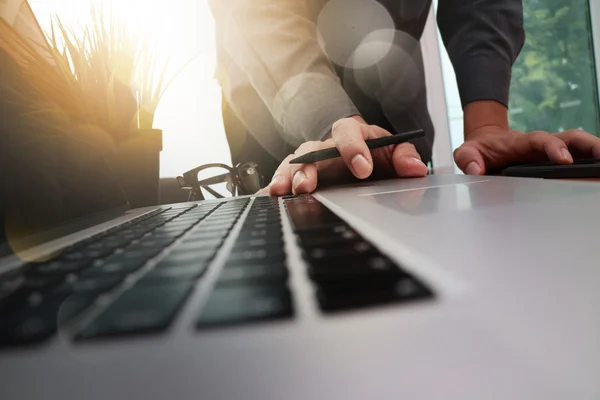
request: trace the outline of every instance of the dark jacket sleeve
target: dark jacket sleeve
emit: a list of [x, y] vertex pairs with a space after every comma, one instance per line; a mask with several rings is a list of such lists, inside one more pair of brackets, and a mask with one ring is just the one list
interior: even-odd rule
[[[238, 86], [251, 85], [278, 124], [282, 127], [285, 138], [289, 143], [301, 143], [307, 140], [320, 140], [327, 134], [337, 119], [358, 114], [357, 109], [343, 88], [320, 44], [316, 25], [312, 20], [305, 1], [295, 0], [211, 0], [211, 6], [217, 26], [223, 37], [222, 46], [242, 76], [235, 76]], [[234, 94], [237, 88], [230, 88]]]
[[439, 0], [437, 19], [442, 38], [453, 65], [463, 106], [476, 100], [494, 100], [508, 106], [512, 66], [525, 42], [525, 33], [523, 27], [523, 13], [522, 0]]

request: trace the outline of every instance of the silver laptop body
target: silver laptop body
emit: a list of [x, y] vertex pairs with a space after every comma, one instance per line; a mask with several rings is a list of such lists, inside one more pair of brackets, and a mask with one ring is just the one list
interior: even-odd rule
[[[362, 399], [599, 399], [600, 391], [600, 184], [497, 177], [434, 175], [422, 179], [380, 181], [323, 190], [313, 196], [274, 199], [253, 197], [133, 210], [118, 219], [60, 238], [19, 256], [29, 260], [81, 242], [91, 246], [109, 229], [125, 237], [117, 227], [130, 220], [130, 227], [147, 220], [148, 238], [155, 228], [183, 233], [148, 261], [78, 311], [83, 298], [66, 298], [58, 313], [56, 332], [41, 340], [44, 320], [4, 321], [4, 346], [0, 348], [0, 400], [59, 399], [63, 400], [152, 399], [253, 400]], [[264, 255], [264, 265], [285, 264], [276, 290], [253, 284], [227, 285], [247, 273], [238, 265]], [[284, 256], [250, 234], [275, 225], [279, 211]], [[201, 263], [206, 258], [206, 267], [192, 279], [193, 268], [168, 275], [156, 275], [168, 262]], [[37, 268], [12, 257], [0, 261], [4, 291], [18, 268]], [[190, 258], [191, 238], [198, 243], [214, 243], [217, 235], [225, 237], [212, 257], [206, 257], [201, 245]], [[27, 307], [40, 307], [46, 300], [44, 294], [27, 298]], [[331, 222], [335, 216], [339, 221], [316, 233], [308, 229], [316, 223]], [[222, 221], [230, 225], [225, 234], [207, 235]], [[77, 283], [79, 274], [65, 274], [60, 285]], [[255, 282], [266, 272], [252, 263]], [[85, 268], [107, 269], [108, 262], [99, 261]], [[187, 246], [187, 257], [174, 253], [176, 246]], [[394, 276], [393, 286], [377, 276]], [[164, 229], [165, 221], [173, 221], [173, 231]], [[177, 290], [155, 289], [167, 283]], [[125, 257], [118, 248], [111, 257]], [[350, 267], [341, 272], [340, 259]], [[149, 302], [162, 311], [156, 315]], [[254, 246], [237, 248], [254, 240]]]

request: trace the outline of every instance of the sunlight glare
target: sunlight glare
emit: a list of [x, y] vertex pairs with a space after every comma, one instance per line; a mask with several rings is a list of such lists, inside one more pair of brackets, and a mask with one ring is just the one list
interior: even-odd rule
[[[221, 115], [221, 91], [214, 78], [216, 61], [214, 37], [214, 22], [207, 0], [171, 0], [168, 5], [140, 0], [112, 0], [113, 14], [124, 18], [130, 29], [145, 35], [154, 43], [159, 65], [168, 61], [167, 77], [171, 76], [190, 60], [195, 58], [174, 80], [158, 107], [154, 127], [164, 130], [163, 149], [161, 156], [161, 176], [173, 177], [201, 164], [212, 162], [231, 163], [229, 151], [225, 138]], [[31, 5], [43, 29], [49, 32], [51, 15], [57, 14], [63, 22], [77, 30], [79, 26], [87, 24], [90, 19], [90, 3], [85, 0], [30, 0]], [[106, 0], [91, 0], [99, 6], [107, 4]]]

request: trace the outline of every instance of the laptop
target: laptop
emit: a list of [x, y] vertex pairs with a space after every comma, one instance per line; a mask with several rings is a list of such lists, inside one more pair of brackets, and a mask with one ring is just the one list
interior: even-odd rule
[[59, 399], [63, 400], [150, 399], [257, 400], [358, 399], [600, 399], [600, 272], [598, 250], [600, 184], [503, 177], [474, 177], [459, 175], [433, 175], [420, 179], [377, 181], [331, 188], [309, 195], [276, 198], [252, 196], [129, 210], [87, 223], [84, 217], [39, 245], [0, 258], [0, 398], [4, 400]]

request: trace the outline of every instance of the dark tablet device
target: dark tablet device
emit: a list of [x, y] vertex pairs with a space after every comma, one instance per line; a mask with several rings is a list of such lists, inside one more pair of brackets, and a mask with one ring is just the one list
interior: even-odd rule
[[534, 164], [521, 165], [508, 167], [501, 174], [505, 176], [522, 177], [551, 178], [600, 178], [600, 159], [580, 159], [569, 165], [561, 165], [550, 162], [545, 162]]

